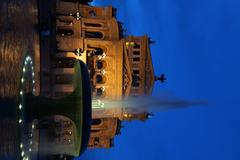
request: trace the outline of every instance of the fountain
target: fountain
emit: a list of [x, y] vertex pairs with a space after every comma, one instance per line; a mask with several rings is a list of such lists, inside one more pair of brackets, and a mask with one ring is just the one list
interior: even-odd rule
[[[74, 67], [75, 72], [73, 79], [74, 92], [66, 97], [55, 99], [44, 97], [40, 95], [38, 96], [34, 95], [36, 90], [35, 87], [35, 81], [34, 64], [30, 56], [26, 56], [22, 69], [22, 75], [20, 81], [19, 94], [17, 98], [5, 98], [0, 100], [1, 110], [1, 121], [3, 124], [6, 119], [11, 119], [11, 122], [16, 132], [15, 146], [14, 151], [15, 155], [8, 155], [9, 157], [13, 156], [13, 159], [29, 160], [32, 159], [45, 159], [50, 157], [53, 159], [57, 157], [76, 157], [83, 153], [87, 146], [90, 133], [91, 117], [91, 90], [87, 67], [83, 62], [76, 60]], [[71, 135], [72, 135], [71, 143], [67, 144], [55, 143], [57, 142], [48, 143], [49, 139], [55, 139], [48, 134], [41, 135], [44, 123], [50, 125], [56, 122], [50, 120], [55, 116], [61, 117], [72, 125]], [[47, 131], [51, 130], [51, 127], [47, 127]], [[30, 89], [33, 92], [26, 92]]]
[[84, 63], [78, 60], [75, 61], [74, 66], [73, 80], [72, 84], [74, 89], [72, 93], [61, 98], [45, 97], [40, 91], [40, 49], [40, 41], [38, 27], [39, 20], [38, 5], [37, 0], [9, 0], [7, 1], [0, 1], [0, 93], [0, 160], [14, 160], [71, 159], [82, 154], [87, 146], [90, 132], [91, 114], [91, 89], [88, 71]]

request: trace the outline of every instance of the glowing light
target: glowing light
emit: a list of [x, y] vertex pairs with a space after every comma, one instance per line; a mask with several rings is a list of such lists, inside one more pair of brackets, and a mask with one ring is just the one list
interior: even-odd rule
[[30, 145], [31, 144], [34, 142], [30, 141]]
[[76, 19], [79, 20], [80, 18], [80, 13], [78, 11], [76, 14]]
[[34, 67], [32, 65], [31, 69], [34, 70]]
[[25, 74], [26, 70], [25, 67], [23, 67], [23, 71]]
[[24, 152], [23, 150], [21, 153], [22, 158], [23, 157], [25, 153]]
[[100, 105], [102, 109], [103, 107], [104, 109], [104, 103], [103, 103]]
[[106, 72], [107, 71], [103, 70], [101, 72], [104, 76]]
[[36, 75], [34, 74], [36, 73], [32, 72], [32, 76]]
[[29, 152], [33, 151], [31, 150], [33, 149], [29, 148]]
[[34, 83], [35, 83], [35, 80], [31, 81]]
[[106, 53], [104, 52], [103, 51], [102, 58], [105, 58], [106, 57]]
[[21, 82], [23, 83], [24, 82], [24, 78], [21, 78]]
[[22, 122], [22, 119], [19, 119], [19, 124], [23, 123]]
[[36, 128], [35, 127], [34, 123], [33, 125], [32, 123], [32, 129]]
[[20, 146], [21, 150], [23, 148], [23, 144], [21, 142]]
[[93, 100], [92, 103], [92, 108], [104, 108], [104, 104], [101, 100], [97, 99], [99, 100]]
[[33, 90], [34, 93], [36, 91], [34, 87]]
[[20, 103], [19, 107], [20, 111], [22, 109], [22, 105]]
[[135, 42], [130, 42], [131, 47], [132, 46], [135, 46]]
[[31, 57], [29, 56], [27, 56], [26, 59], [27, 61], [31, 61]]
[[104, 90], [106, 89], [103, 85], [102, 90], [102, 91], [106, 91]]
[[21, 95], [23, 95], [23, 91], [21, 89], [20, 94]]
[[24, 157], [23, 160], [29, 160], [29, 158], [28, 157]]

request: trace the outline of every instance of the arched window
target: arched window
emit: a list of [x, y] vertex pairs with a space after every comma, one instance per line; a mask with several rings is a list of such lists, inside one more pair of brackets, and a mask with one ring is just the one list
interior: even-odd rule
[[92, 125], [99, 125], [103, 122], [102, 121], [101, 119], [92, 119]]
[[102, 60], [97, 60], [96, 63], [96, 68], [99, 70], [104, 69], [106, 66], [106, 62]]
[[101, 48], [96, 48], [96, 46], [93, 50], [93, 54], [98, 56], [101, 55], [99, 56], [103, 55], [103, 49]]
[[99, 98], [100, 97], [104, 97], [105, 96], [105, 92], [103, 88], [96, 88], [95, 92], [95, 96]]
[[101, 83], [103, 80], [103, 79], [102, 75], [97, 75], [96, 77], [96, 81], [97, 83]]
[[96, 82], [96, 83], [101, 84], [103, 84], [104, 83], [106, 79], [105, 76], [101, 75], [102, 74], [97, 74], [95, 78]]
[[99, 69], [99, 70], [103, 68], [103, 64], [102, 61], [97, 61], [96, 64], [97, 69]]
[[100, 48], [99, 46], [97, 47], [89, 45], [87, 45], [88, 50], [91, 56], [95, 56], [93, 55], [100, 56], [104, 56], [105, 52], [106, 52], [106, 48], [102, 46]]
[[104, 37], [103, 36], [102, 32], [90, 31], [85, 31], [85, 37], [88, 38], [96, 38], [100, 39]]
[[85, 21], [84, 25], [88, 27], [102, 27], [102, 25], [97, 23], [86, 23]]

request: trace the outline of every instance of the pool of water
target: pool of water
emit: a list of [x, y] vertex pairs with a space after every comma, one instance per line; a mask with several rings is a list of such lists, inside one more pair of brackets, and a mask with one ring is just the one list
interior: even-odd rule
[[[20, 147], [21, 141], [20, 143], [21, 138], [19, 134], [19, 124], [18, 103], [19, 89], [21, 81], [22, 72], [22, 68], [26, 55], [30, 55], [34, 59], [36, 56], [36, 51], [38, 48], [38, 34], [36, 26], [38, 22], [37, 0], [1, 0], [0, 3], [0, 131], [0, 159], [14, 159], [12, 160], [21, 159], [19, 156], [21, 153]], [[25, 90], [27, 92], [31, 92], [31, 87], [26, 87]], [[29, 134], [28, 129], [25, 128], [26, 135], [25, 138]], [[29, 129], [32, 122], [28, 122], [24, 125], [29, 125]], [[27, 81], [25, 86], [31, 86]], [[31, 133], [28, 137], [32, 137]]]

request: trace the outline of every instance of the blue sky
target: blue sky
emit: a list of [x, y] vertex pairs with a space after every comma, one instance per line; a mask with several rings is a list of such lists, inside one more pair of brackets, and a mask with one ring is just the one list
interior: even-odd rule
[[199, 1], [187, 0], [101, 0], [95, 0], [94, 5], [106, 6], [107, 5], [112, 5], [118, 9], [117, 15], [119, 20], [123, 22], [128, 34], [139, 35], [148, 34], [156, 43], [151, 48], [155, 72], [158, 75], [163, 72], [167, 75], [168, 79], [167, 83], [163, 85], [156, 83], [153, 95], [168, 94], [180, 98], [190, 100], [204, 100], [209, 102], [209, 105], [196, 106], [188, 108], [155, 113], [155, 117], [145, 123], [138, 122], [124, 123], [125, 128], [122, 131], [122, 135], [115, 138], [115, 147], [107, 150], [105, 149], [88, 151], [79, 159], [86, 160], [101, 160], [105, 159], [112, 160], [157, 160], [210, 160], [214, 159], [221, 160], [240, 160], [240, 98], [239, 94], [240, 86], [239, 62], [240, 58], [240, 0], [203, 0]]

